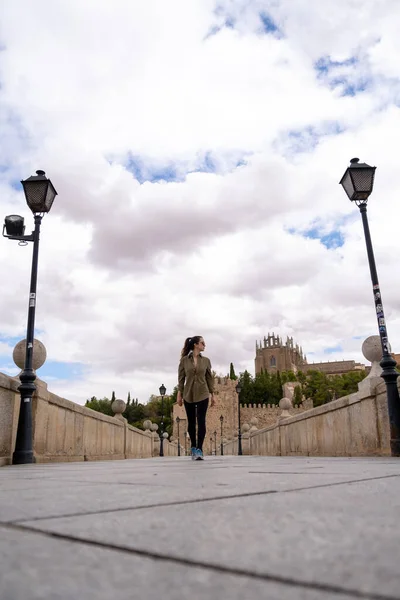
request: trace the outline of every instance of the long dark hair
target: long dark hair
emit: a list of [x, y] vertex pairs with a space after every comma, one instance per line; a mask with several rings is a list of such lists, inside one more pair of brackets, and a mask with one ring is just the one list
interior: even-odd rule
[[181, 358], [188, 355], [190, 351], [193, 351], [194, 347], [194, 345], [199, 343], [202, 338], [202, 336], [194, 336], [192, 337], [186, 338], [184, 345], [181, 352]]

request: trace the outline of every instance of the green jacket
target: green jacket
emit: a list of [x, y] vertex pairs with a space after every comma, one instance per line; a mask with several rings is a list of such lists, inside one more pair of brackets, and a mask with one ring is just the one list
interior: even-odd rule
[[198, 402], [207, 399], [214, 390], [214, 381], [210, 359], [199, 354], [197, 360], [197, 367], [195, 367], [192, 353], [184, 357], [180, 361], [178, 371], [178, 388], [182, 395], [184, 400], [189, 403]]

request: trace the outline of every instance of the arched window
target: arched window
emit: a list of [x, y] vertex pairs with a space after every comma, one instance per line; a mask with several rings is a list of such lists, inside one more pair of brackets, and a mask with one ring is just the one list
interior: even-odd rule
[[270, 360], [270, 366], [272, 367], [276, 367], [276, 360], [275, 356], [272, 356]]

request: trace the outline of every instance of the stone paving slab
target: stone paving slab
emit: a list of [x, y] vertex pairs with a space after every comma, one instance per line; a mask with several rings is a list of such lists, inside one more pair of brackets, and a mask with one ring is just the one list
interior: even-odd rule
[[[191, 566], [137, 555], [108, 548], [103, 548], [56, 539], [30, 532], [10, 531], [0, 526], [0, 596], [2, 600], [125, 600], [129, 599], [158, 600], [209, 600], [229, 598], [229, 600], [258, 600], [262, 598], [273, 600], [327, 600], [331, 598], [330, 592], [322, 589], [315, 590], [267, 580], [195, 566]], [[340, 595], [340, 600], [353, 600], [352, 596]]]
[[184, 483], [184, 474], [181, 475], [180, 485], [170, 486], [165, 483], [156, 486], [134, 483], [107, 483], [59, 482], [49, 485], [48, 481], [39, 487], [33, 486], [0, 491], [0, 522], [17, 522], [23, 520], [70, 515], [97, 513], [103, 511], [129, 510], [131, 508], [161, 506], [183, 502], [195, 502], [202, 500], [217, 498], [221, 499], [252, 494], [276, 493], [296, 489], [349, 481], [349, 478], [328, 476], [315, 478], [307, 475], [285, 475], [275, 474], [268, 476], [255, 474], [253, 479], [244, 483], [245, 474], [232, 483], [217, 483], [210, 481]]
[[[398, 597], [400, 578], [399, 570], [400, 548], [399, 536], [393, 534], [393, 526], [400, 513], [400, 477], [396, 477], [397, 485], [393, 487], [393, 481], [379, 480], [348, 485], [250, 497], [233, 498], [147, 509], [138, 509], [91, 515], [24, 522], [28, 526], [43, 531], [64, 534], [83, 540], [91, 540], [158, 555], [179, 557], [183, 555], [195, 563], [249, 570], [265, 576], [291, 576], [304, 583], [317, 582], [334, 586], [339, 580], [345, 588], [378, 594], [382, 592], [393, 597]], [[389, 495], [392, 502], [383, 509], [382, 500]], [[397, 494], [392, 498], [393, 488]]]
[[137, 461], [112, 461], [87, 463], [72, 463], [10, 467], [0, 469], [0, 521], [4, 522], [113, 510], [117, 510], [200, 499], [228, 497], [242, 494], [284, 491], [358, 479], [375, 477], [375, 473], [392, 473], [397, 467], [395, 463], [378, 459], [379, 471], [375, 464], [362, 459], [354, 463], [354, 459], [320, 459], [306, 459], [297, 457], [293, 459], [270, 457], [228, 457], [210, 457], [203, 463], [189, 461], [188, 457], [143, 460]]
[[5, 467], [0, 470], [0, 566], [0, 600], [67, 598], [127, 598], [134, 588], [134, 597], [193, 598], [274, 598], [367, 598], [381, 600], [400, 597], [400, 545], [396, 527], [400, 508], [400, 460], [388, 458], [367, 459], [282, 457], [209, 457], [203, 462], [193, 462], [186, 457], [142, 460]]

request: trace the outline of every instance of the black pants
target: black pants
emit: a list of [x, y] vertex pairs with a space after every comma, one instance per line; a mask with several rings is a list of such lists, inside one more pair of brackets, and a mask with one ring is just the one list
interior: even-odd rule
[[[191, 446], [202, 450], [202, 448], [206, 433], [206, 416], [209, 400], [208, 398], [204, 400], [196, 403], [189, 403], [184, 400], [184, 404], [187, 416], [187, 428], [191, 442]], [[197, 426], [198, 430], [197, 435], [197, 444], [196, 441], [196, 413], [197, 415]]]

